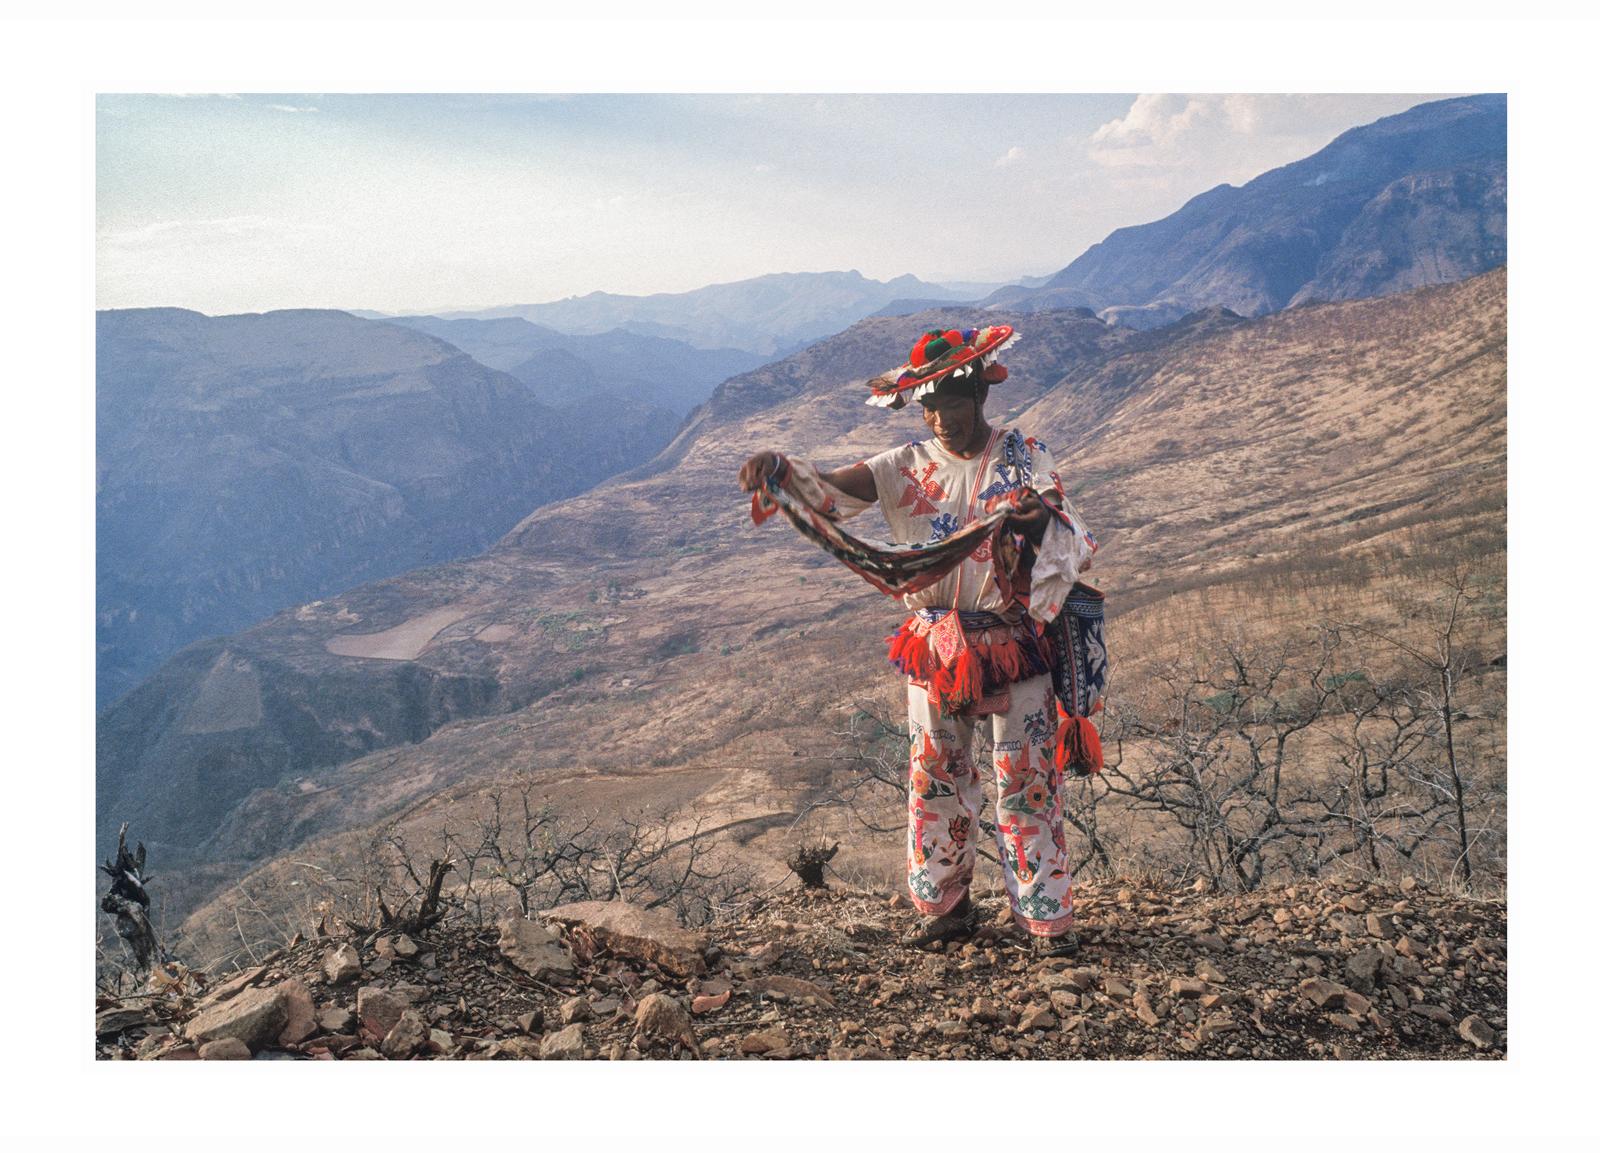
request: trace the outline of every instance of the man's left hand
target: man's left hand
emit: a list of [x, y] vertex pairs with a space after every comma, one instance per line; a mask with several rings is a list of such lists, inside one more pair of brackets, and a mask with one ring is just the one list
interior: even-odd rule
[[1022, 533], [1035, 546], [1041, 544], [1051, 513], [1035, 490], [1028, 490], [1007, 517], [1002, 526], [1004, 531]]

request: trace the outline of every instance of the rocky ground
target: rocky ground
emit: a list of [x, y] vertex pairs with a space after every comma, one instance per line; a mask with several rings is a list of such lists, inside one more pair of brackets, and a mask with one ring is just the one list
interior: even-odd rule
[[680, 929], [668, 914], [615, 903], [570, 905], [492, 927], [446, 925], [416, 934], [337, 935], [295, 942], [244, 972], [211, 979], [175, 968], [157, 976], [147, 994], [98, 1002], [97, 1053], [107, 1059], [618, 1059], [1505, 1058], [1507, 984], [1505, 903], [1437, 894], [1408, 878], [1397, 884], [1352, 880], [1305, 883], [1233, 897], [1104, 881], [1077, 888], [1081, 951], [1073, 958], [1034, 960], [1007, 918], [1001, 895], [983, 899], [984, 923], [974, 939], [934, 952], [908, 952], [894, 942], [917, 918], [902, 897], [856, 891], [796, 890], [769, 897], [705, 932]]

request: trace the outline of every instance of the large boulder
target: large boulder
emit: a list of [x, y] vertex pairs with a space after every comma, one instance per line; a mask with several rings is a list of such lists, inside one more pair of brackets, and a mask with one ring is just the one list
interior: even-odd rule
[[562, 905], [542, 912], [541, 917], [571, 926], [581, 926], [591, 933], [595, 941], [617, 955], [656, 964], [666, 971], [682, 977], [701, 975], [707, 971], [704, 955], [710, 944], [705, 935], [682, 928], [673, 915], [663, 910], [648, 910], [620, 901], [588, 901]]
[[286, 993], [281, 985], [265, 989], [253, 988], [239, 993], [229, 1000], [206, 1009], [189, 1021], [185, 1031], [188, 1038], [199, 1045], [229, 1037], [240, 1040], [253, 1052], [276, 1041], [288, 1022], [289, 1017]]

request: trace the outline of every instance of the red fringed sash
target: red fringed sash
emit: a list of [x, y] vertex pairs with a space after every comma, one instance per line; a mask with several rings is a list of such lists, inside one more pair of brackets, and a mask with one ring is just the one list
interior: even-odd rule
[[965, 643], [951, 661], [944, 661], [928, 637], [935, 625], [914, 614], [885, 639], [891, 664], [926, 688], [933, 704], [943, 715], [956, 715], [984, 699], [1000, 696], [1010, 684], [1049, 672], [1049, 649], [1042, 637], [1035, 637], [1031, 653], [1019, 638], [1017, 630], [1030, 627], [1026, 624], [971, 629]]

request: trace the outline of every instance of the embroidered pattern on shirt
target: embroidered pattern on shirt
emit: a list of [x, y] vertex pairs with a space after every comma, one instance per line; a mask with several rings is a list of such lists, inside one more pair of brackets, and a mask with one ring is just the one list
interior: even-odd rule
[[898, 471], [909, 482], [897, 505], [900, 509], [910, 507], [912, 516], [934, 515], [939, 511], [935, 502], [943, 500], [946, 495], [944, 488], [931, 478], [938, 467], [937, 462], [929, 462], [920, 477], [907, 466], [901, 465]]

